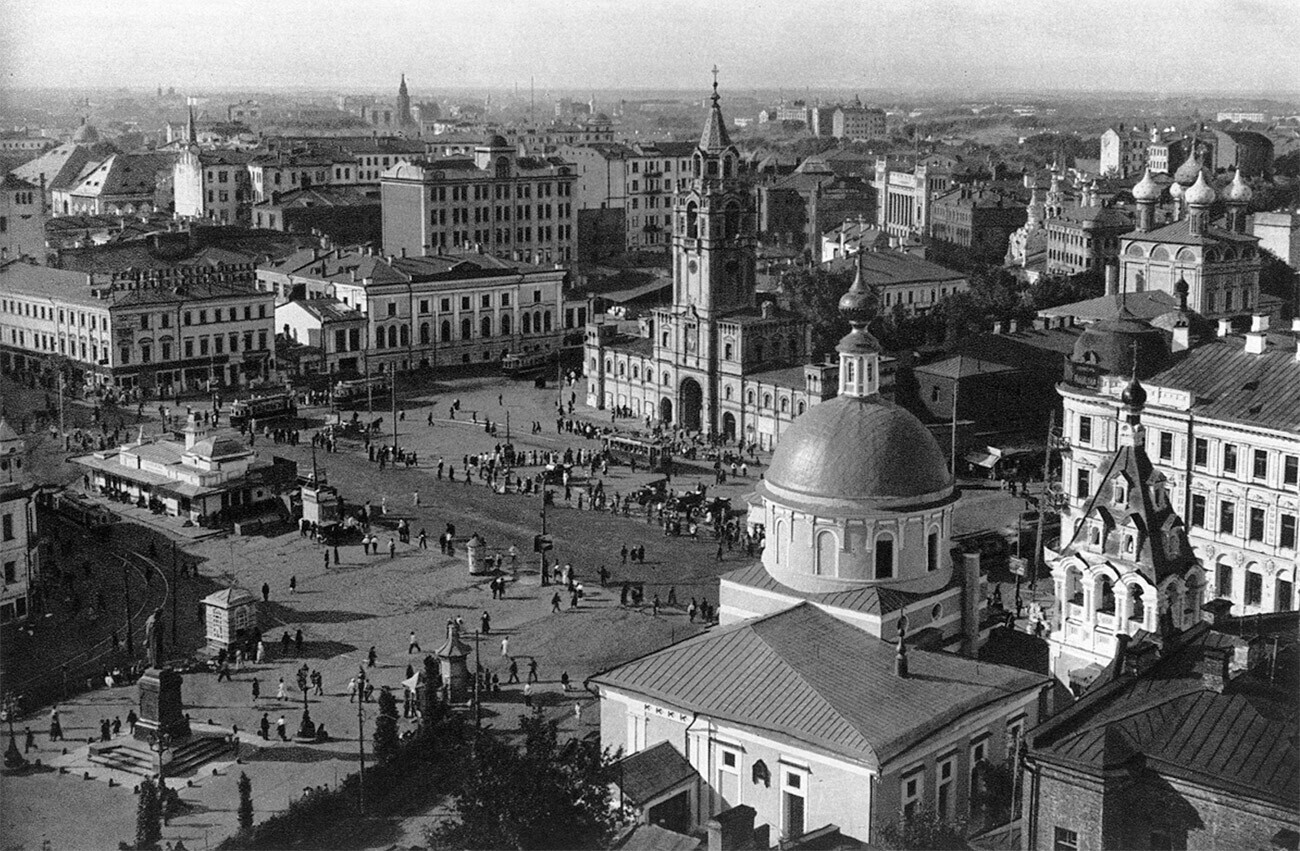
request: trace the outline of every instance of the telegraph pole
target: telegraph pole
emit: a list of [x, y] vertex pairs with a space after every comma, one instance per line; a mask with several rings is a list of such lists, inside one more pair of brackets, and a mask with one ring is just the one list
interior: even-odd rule
[[179, 587], [178, 584], [178, 556], [176, 543], [173, 540], [172, 549], [172, 585], [171, 592], [172, 602], [171, 637], [174, 654], [177, 642], [177, 600]]
[[396, 364], [390, 372], [391, 378], [390, 384], [391, 406], [393, 425], [393, 443], [394, 463], [396, 463], [396, 456], [398, 449], [398, 415], [396, 378], [397, 376]]
[[365, 669], [363, 665], [359, 668], [358, 687], [358, 723], [359, 765], [360, 765], [358, 795], [358, 810], [364, 816], [365, 808], [365, 796], [364, 792], [365, 776], [364, 729], [364, 718], [363, 707], [366, 683]]
[[129, 565], [127, 559], [123, 557], [122, 560], [124, 599], [124, 604], [126, 620], [126, 648], [129, 656], [133, 657], [134, 651], [134, 646], [130, 600], [129, 591]]

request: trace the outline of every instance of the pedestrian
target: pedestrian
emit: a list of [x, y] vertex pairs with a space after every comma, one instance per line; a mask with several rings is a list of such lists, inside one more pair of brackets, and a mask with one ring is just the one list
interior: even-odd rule
[[481, 616], [481, 633], [486, 636], [491, 634], [491, 622], [489, 613], [485, 610]]
[[716, 552], [716, 561], [720, 562], [723, 561], [724, 553], [724, 545], [719, 541]]
[[408, 655], [418, 652], [421, 652], [421, 648], [416, 638], [414, 630], [411, 630], [409, 635], [408, 644]]
[[509, 637], [507, 636], [502, 638], [501, 645], [501, 657], [509, 657]]
[[697, 606], [695, 598], [693, 596], [687, 609], [688, 617], [688, 621], [693, 624], [697, 610]]
[[554, 594], [551, 600], [551, 613], [559, 613], [561, 609], [560, 607], [561, 601], [560, 595], [557, 590]]
[[518, 666], [517, 661], [512, 658], [509, 663], [508, 670], [509, 678], [508, 676], [507, 684], [512, 684], [519, 683], [518, 670]]
[[139, 720], [137, 715], [134, 709], [130, 709], [126, 716], [126, 722], [130, 733], [134, 735], [136, 728], [137, 721]]
[[625, 542], [620, 549], [620, 553], [621, 561], [622, 565], [626, 566], [628, 561], [629, 550]]
[[538, 669], [536, 658], [531, 657], [529, 663], [528, 677], [527, 675], [528, 682], [539, 682]]
[[367, 655], [368, 661], [368, 667], [375, 667], [377, 659], [377, 654], [375, 646], [372, 645], [369, 650]]
[[252, 698], [255, 706], [260, 696], [260, 681], [258, 678], [254, 677], [252, 681], [251, 689], [252, 693]]
[[413, 503], [414, 507], [418, 509], [420, 506], [420, 495], [419, 490], [415, 490], [413, 494]]
[[578, 701], [575, 701], [573, 707], [576, 726], [580, 727], [582, 722], [581, 705]]
[[656, 593], [653, 598], [652, 603], [652, 616], [657, 617], [659, 612], [660, 604], [660, 599], [658, 594]]
[[390, 559], [395, 558], [396, 544], [394, 538], [390, 536], [388, 546], [388, 550]]
[[287, 700], [287, 696], [286, 689], [283, 677], [280, 677], [278, 682], [276, 699], [280, 701]]
[[264, 582], [261, 590], [264, 602], [269, 602], [270, 587], [268, 583]]
[[[330, 564], [330, 555], [328, 550], [322, 552], [324, 570], [328, 572]], [[291, 593], [296, 591], [296, 587], [291, 587]], [[337, 557], [335, 562], [337, 565]]]
[[100, 723], [100, 740], [105, 742], [110, 740], [111, 736], [111, 724], [108, 719], [102, 719]]
[[289, 582], [289, 589], [291, 594], [296, 594], [297, 582], [296, 575], [291, 575]]
[[568, 693], [570, 690], [570, 679], [566, 670], [561, 675], [560, 680], [564, 693]]
[[270, 723], [268, 714], [264, 712], [261, 717], [259, 724], [259, 729], [260, 737], [264, 740], [269, 740], [269, 735]]
[[24, 753], [29, 752], [36, 747], [35, 737], [30, 727], [25, 728], [25, 734]]
[[349, 680], [348, 687], [348, 691], [349, 703], [352, 703], [357, 694], [358, 684], [358, 680], [354, 677]]
[[257, 644], [255, 662], [262, 665], [265, 661], [266, 649], [266, 644], [264, 640], [259, 640]]
[[288, 741], [286, 733], [286, 722], [285, 718], [282, 714], [277, 720], [276, 725], [277, 734], [282, 741]]
[[523, 700], [526, 707], [532, 707], [532, 688], [531, 681], [528, 682], [523, 685]]
[[120, 734], [122, 725], [120, 718], [115, 716], [112, 722], [112, 735], [116, 736]]
[[296, 630], [294, 641], [296, 655], [301, 656], [303, 651], [304, 643], [304, 635], [302, 629], [300, 628]]

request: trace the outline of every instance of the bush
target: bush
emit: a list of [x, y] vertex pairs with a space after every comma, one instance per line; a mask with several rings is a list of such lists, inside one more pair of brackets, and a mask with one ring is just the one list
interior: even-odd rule
[[162, 831], [162, 809], [157, 787], [151, 778], [145, 778], [140, 784], [138, 797], [135, 848], [140, 849], [157, 849]]
[[914, 815], [899, 822], [891, 822], [882, 830], [881, 841], [883, 847], [895, 851], [965, 851], [968, 847], [966, 840], [966, 824], [960, 820], [947, 821], [932, 810], [920, 809]]
[[254, 816], [252, 797], [251, 781], [246, 774], [241, 772], [238, 782], [238, 822], [242, 831], [252, 829]]
[[378, 710], [373, 737], [373, 746], [376, 759], [381, 763], [390, 761], [397, 753], [399, 745], [398, 728], [398, 712], [395, 699], [390, 689], [386, 686], [381, 689], [378, 699]]

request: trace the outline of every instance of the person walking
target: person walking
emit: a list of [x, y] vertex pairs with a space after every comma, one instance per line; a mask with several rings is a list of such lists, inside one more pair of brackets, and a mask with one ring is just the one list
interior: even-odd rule
[[573, 709], [575, 720], [575, 726], [580, 727], [582, 723], [581, 706], [580, 702], [575, 701], [573, 705]]
[[481, 616], [481, 633], [486, 636], [491, 634], [491, 621], [489, 613], [485, 610]]
[[501, 657], [509, 657], [509, 637], [507, 636], [502, 638], [501, 645]]
[[623, 566], [626, 566], [628, 561], [629, 550], [625, 542], [621, 547], [620, 552], [621, 562]]
[[523, 700], [526, 707], [532, 707], [532, 688], [531, 681], [524, 684], [523, 689]]
[[62, 741], [64, 737], [61, 725], [59, 709], [56, 704], [51, 710], [50, 716], [49, 739], [51, 742], [58, 741]]
[[357, 694], [358, 684], [356, 677], [352, 677], [349, 681], [347, 689], [349, 701], [349, 703], [352, 703]]
[[420, 493], [418, 489], [413, 492], [413, 505], [416, 509], [420, 508]]
[[259, 724], [259, 731], [261, 739], [265, 740], [269, 740], [270, 723], [268, 714], [264, 712], [261, 717]]
[[301, 656], [304, 648], [304, 634], [301, 628], [297, 629], [294, 637], [295, 655]]
[[508, 668], [508, 677], [507, 684], [515, 684], [519, 683], [518, 668], [517, 660], [511, 659]]
[[368, 663], [368, 667], [376, 667], [377, 655], [375, 646], [372, 645], [369, 650], [367, 655]]
[[561, 673], [560, 681], [562, 686], [563, 692], [567, 694], [570, 690], [570, 679], [567, 670]]
[[415, 630], [411, 630], [409, 635], [408, 644], [408, 655], [418, 652], [422, 652], [414, 631]]
[[255, 705], [260, 697], [260, 680], [255, 677], [252, 681], [251, 687], [253, 704]]
[[279, 701], [283, 701], [287, 700], [287, 696], [286, 689], [283, 677], [280, 677], [278, 682], [276, 699]]
[[388, 544], [388, 550], [390, 559], [395, 558], [396, 544], [394, 538], [390, 536]]
[[529, 683], [535, 682], [539, 682], [538, 669], [537, 661], [535, 657], [530, 657], [527, 679]]
[[36, 748], [35, 735], [29, 726], [25, 730], [24, 754]]
[[291, 594], [296, 594], [297, 582], [296, 575], [291, 575], [289, 582], [289, 589]]
[[270, 587], [268, 583], [264, 582], [261, 590], [264, 602], [269, 602]]
[[551, 601], [551, 613], [559, 613], [561, 610], [561, 598], [558, 591], [553, 594]]
[[289, 741], [285, 730], [287, 730], [285, 717], [282, 715], [276, 720], [276, 727], [277, 733], [281, 741]]

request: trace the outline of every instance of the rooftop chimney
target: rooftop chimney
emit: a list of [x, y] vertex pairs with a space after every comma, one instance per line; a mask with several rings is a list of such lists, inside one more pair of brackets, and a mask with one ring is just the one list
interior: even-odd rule
[[708, 842], [708, 851], [736, 851], [750, 846], [753, 835], [756, 810], [750, 806], [742, 804], [722, 812], [707, 822]]
[[1105, 267], [1105, 295], [1110, 296], [1116, 295], [1118, 291], [1118, 267], [1114, 264], [1107, 264]]
[[1260, 354], [1264, 353], [1267, 347], [1267, 337], [1266, 333], [1260, 333], [1252, 332], [1245, 335], [1245, 352], [1251, 354]]
[[1171, 348], [1173, 352], [1178, 352], [1187, 350], [1190, 346], [1190, 327], [1184, 322], [1175, 326], [1172, 331], [1172, 343]]
[[1269, 330], [1269, 316], [1266, 314], [1256, 314], [1252, 316], [1251, 332], [1266, 332]]
[[1207, 647], [1202, 651], [1202, 655], [1195, 665], [1195, 671], [1200, 675], [1202, 683], [1207, 689], [1217, 692], [1222, 693], [1230, 678], [1230, 664], [1232, 657], [1232, 651], [1225, 647]]
[[1231, 320], [1227, 318], [1221, 318], [1218, 320], [1217, 331], [1217, 336], [1222, 337], [1226, 337], [1232, 333], [1232, 327]]

